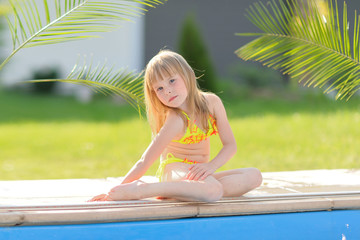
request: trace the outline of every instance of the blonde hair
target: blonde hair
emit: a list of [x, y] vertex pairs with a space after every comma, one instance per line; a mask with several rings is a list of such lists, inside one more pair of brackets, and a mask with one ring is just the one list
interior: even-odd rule
[[[146, 67], [145, 74], [144, 90], [147, 113], [150, 126], [154, 135], [157, 134], [165, 123], [167, 114], [170, 108], [162, 103], [158, 98], [152, 86], [156, 82], [162, 79], [164, 79], [175, 74], [179, 74], [184, 81], [188, 92], [188, 96], [186, 100], [189, 108], [189, 117], [193, 117], [197, 116], [201, 124], [207, 132], [208, 128], [208, 119], [210, 112], [208, 108], [207, 102], [204, 96], [204, 92], [199, 89], [194, 71], [182, 56], [169, 50], [162, 50], [150, 60]], [[187, 126], [187, 118], [182, 114], [180, 109], [173, 108], [183, 119]]]

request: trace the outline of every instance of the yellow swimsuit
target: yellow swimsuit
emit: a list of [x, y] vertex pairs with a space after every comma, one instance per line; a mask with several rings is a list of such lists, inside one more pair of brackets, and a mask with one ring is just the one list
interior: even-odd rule
[[[186, 117], [188, 122], [188, 126], [184, 135], [180, 140], [172, 140], [173, 142], [177, 142], [183, 144], [195, 144], [207, 139], [209, 137], [218, 133], [215, 121], [215, 119], [210, 115], [208, 120], [209, 126], [207, 133], [204, 133], [199, 127], [195, 125], [195, 121], [192, 125], [190, 122], [190, 119], [188, 115], [184, 112], [183, 113]], [[177, 162], [181, 162], [189, 164], [195, 164], [198, 162], [189, 160], [187, 158], [183, 159], [178, 158], [174, 157], [174, 155], [170, 153], [168, 153], [166, 159], [162, 161], [161, 162], [156, 174], [157, 175], [155, 176], [159, 178], [159, 181], [163, 181], [162, 177], [163, 175], [164, 169], [167, 164]]]

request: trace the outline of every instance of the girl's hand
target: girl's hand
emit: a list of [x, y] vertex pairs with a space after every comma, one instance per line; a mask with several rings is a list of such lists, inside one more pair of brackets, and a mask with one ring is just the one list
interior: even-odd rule
[[190, 180], [199, 181], [205, 180], [208, 176], [212, 175], [216, 170], [216, 168], [210, 163], [200, 163], [196, 164], [193, 164], [189, 169], [189, 171], [186, 177], [186, 179]]
[[88, 202], [101, 201], [112, 201], [112, 200], [109, 196], [108, 194], [102, 194], [98, 195], [89, 200], [88, 201]]

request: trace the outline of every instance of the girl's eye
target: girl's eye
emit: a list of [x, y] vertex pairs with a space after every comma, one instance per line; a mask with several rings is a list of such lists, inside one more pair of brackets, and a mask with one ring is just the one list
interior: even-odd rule
[[158, 86], [157, 91], [161, 91], [163, 88], [164, 87], [159, 87]]
[[171, 83], [175, 82], [175, 79], [171, 79], [170, 82]]

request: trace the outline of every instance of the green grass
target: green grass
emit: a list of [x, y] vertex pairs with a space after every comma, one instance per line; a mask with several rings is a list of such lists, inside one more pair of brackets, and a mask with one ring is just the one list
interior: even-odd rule
[[[146, 119], [140, 119], [136, 111], [129, 106], [113, 103], [110, 98], [98, 98], [89, 104], [82, 104], [71, 98], [32, 95], [20, 93], [0, 92], [0, 180], [27, 179], [90, 178], [115, 177], [124, 175], [141, 156], [151, 140], [151, 134]], [[271, 94], [271, 96], [225, 99], [224, 103], [238, 144], [238, 153], [220, 170], [253, 166], [265, 171], [278, 171], [311, 169], [360, 168], [360, 99], [354, 98], [347, 102], [330, 100], [323, 96], [297, 96]], [[221, 146], [219, 138], [212, 138], [212, 155], [214, 156]], [[146, 175], [154, 174], [158, 164], [154, 164]]]

